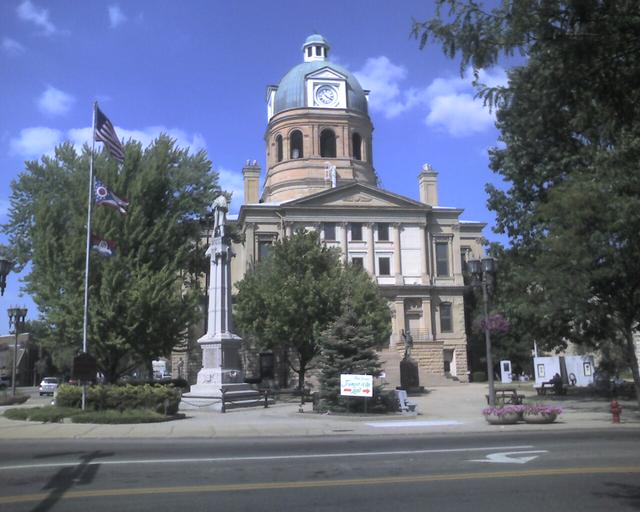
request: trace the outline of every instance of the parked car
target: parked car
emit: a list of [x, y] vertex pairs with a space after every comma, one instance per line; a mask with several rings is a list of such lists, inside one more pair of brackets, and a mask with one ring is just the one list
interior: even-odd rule
[[39, 392], [40, 396], [45, 395], [53, 395], [59, 384], [59, 379], [55, 377], [44, 377], [40, 384], [39, 388]]

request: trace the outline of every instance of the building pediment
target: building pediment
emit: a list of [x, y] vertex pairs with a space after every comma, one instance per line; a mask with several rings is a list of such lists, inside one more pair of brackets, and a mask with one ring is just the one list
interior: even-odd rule
[[428, 210], [429, 206], [399, 195], [374, 187], [359, 183], [352, 183], [283, 203], [282, 206], [291, 207], [343, 207], [366, 208], [405, 208]]
[[307, 74], [306, 78], [309, 79], [334, 80], [346, 80], [347, 77], [328, 67], [323, 68], [315, 71], [311, 73]]

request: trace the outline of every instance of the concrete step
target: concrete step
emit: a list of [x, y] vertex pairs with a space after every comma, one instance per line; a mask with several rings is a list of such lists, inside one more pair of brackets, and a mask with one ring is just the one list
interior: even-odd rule
[[[404, 355], [404, 347], [391, 347], [381, 350], [378, 354], [382, 368], [385, 373], [385, 382], [388, 388], [394, 388], [400, 386], [400, 364]], [[454, 386], [462, 384], [454, 377], [429, 373], [424, 369], [419, 366], [419, 377], [420, 385], [425, 387], [444, 386]]]

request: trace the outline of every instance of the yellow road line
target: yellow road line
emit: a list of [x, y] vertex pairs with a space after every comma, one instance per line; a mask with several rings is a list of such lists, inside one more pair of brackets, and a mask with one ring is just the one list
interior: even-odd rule
[[[96, 490], [74, 491], [64, 492], [59, 499], [133, 496], [155, 494], [178, 494], [268, 490], [376, 485], [406, 483], [423, 483], [449, 481], [477, 480], [499, 478], [520, 478], [542, 476], [580, 475], [607, 474], [640, 473], [640, 466], [604, 467], [518, 470], [509, 471], [430, 475], [418, 475], [337, 480], [325, 480], [227, 484], [194, 485], [190, 486], [160, 487], [128, 488]], [[40, 501], [49, 497], [50, 493], [37, 493], [33, 494], [0, 497], [0, 504], [11, 504]], [[51, 494], [56, 494], [53, 489]]]

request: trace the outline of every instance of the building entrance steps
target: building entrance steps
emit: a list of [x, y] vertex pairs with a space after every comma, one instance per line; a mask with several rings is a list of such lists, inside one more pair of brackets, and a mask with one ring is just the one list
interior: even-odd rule
[[[381, 350], [378, 354], [385, 376], [383, 380], [389, 389], [393, 389], [400, 386], [400, 362], [402, 361], [404, 353], [404, 347], [392, 347]], [[426, 388], [437, 386], [456, 386], [461, 384], [458, 380], [452, 377], [444, 375], [437, 375], [426, 371], [422, 366], [418, 367], [420, 385]]]

